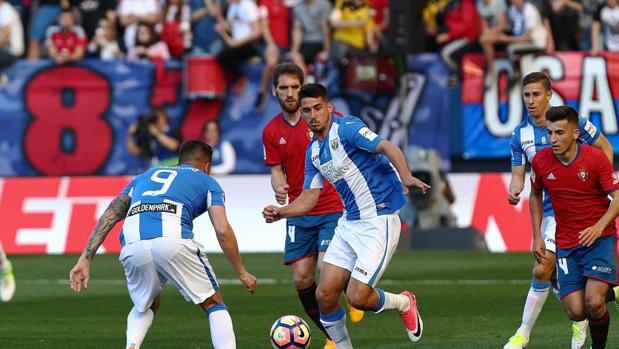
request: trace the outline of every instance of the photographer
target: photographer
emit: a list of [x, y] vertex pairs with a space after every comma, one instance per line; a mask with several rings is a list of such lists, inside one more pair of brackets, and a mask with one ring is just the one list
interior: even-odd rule
[[180, 145], [180, 137], [172, 132], [170, 128], [168, 117], [164, 108], [160, 107], [154, 107], [149, 116], [140, 116], [137, 121], [129, 127], [127, 137], [127, 146], [130, 153], [136, 156], [139, 156], [150, 162], [150, 165], [161, 165], [176, 164], [176, 158], [178, 149]]

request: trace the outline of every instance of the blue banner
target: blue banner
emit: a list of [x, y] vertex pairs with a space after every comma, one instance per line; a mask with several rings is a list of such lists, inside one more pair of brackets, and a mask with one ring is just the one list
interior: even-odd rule
[[[147, 162], [128, 153], [126, 141], [129, 126], [154, 105], [165, 107], [172, 127], [184, 139], [201, 138], [203, 125], [211, 119], [219, 122], [223, 138], [231, 142], [238, 154], [234, 173], [267, 173], [269, 169], [264, 166], [261, 139], [262, 127], [281, 110], [276, 99], [271, 95], [263, 112], [254, 109], [262, 68], [261, 64], [243, 67], [247, 79], [243, 85], [228, 87], [225, 98], [191, 100], [186, 96], [183, 87], [183, 63], [170, 62], [162, 66], [147, 62], [85, 60], [73, 65], [58, 66], [49, 61], [27, 61], [23, 60], [2, 72], [8, 76], [8, 83], [0, 87], [0, 176], [77, 175], [119, 175], [139, 173], [148, 166]], [[449, 109], [447, 83], [447, 70], [436, 55], [411, 56], [406, 62], [407, 72], [400, 77], [395, 74], [392, 61], [375, 63], [380, 77], [374, 85], [368, 85], [353, 78], [340, 76], [337, 70], [331, 69], [324, 81], [339, 112], [360, 116], [374, 130], [402, 146], [409, 144], [438, 149], [447, 161], [449, 145]], [[348, 73], [360, 70], [359, 66], [352, 65]], [[368, 62], [352, 63], [362, 65]]]
[[[504, 58], [496, 61], [493, 79], [499, 82], [488, 86], [484, 86], [484, 64], [482, 55], [467, 55], [463, 61], [462, 104], [461, 116], [462, 121], [463, 157], [468, 158], [510, 158], [510, 144], [511, 132], [527, 115], [522, 99], [520, 81], [510, 86], [507, 81], [514, 76], [512, 64]], [[520, 70], [523, 75], [532, 71], [545, 72], [552, 80], [553, 94], [550, 105], [567, 105], [576, 109], [579, 114], [589, 118], [607, 137], [615, 150], [619, 149], [619, 138], [617, 120], [617, 111], [619, 107], [619, 53], [607, 52], [600, 56], [589, 56], [583, 52], [562, 52], [551, 55], [529, 56], [522, 59]]]

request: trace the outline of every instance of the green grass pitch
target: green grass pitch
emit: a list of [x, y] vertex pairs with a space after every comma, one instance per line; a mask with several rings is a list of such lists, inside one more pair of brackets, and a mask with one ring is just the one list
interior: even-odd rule
[[[524, 300], [529, 287], [532, 258], [530, 254], [496, 254], [476, 252], [459, 252], [397, 251], [380, 284], [385, 290], [395, 292], [411, 288], [417, 296], [425, 327], [422, 341], [410, 344], [396, 313], [390, 311], [380, 315], [368, 313], [361, 324], [348, 325], [355, 348], [501, 348], [519, 325]], [[16, 297], [9, 303], [0, 303], [0, 348], [124, 348], [126, 316], [131, 307], [121, 266], [114, 254], [95, 257], [89, 289], [79, 294], [72, 294], [67, 283], [68, 272], [78, 256], [12, 256], [17, 283]], [[234, 322], [238, 348], [256, 349], [269, 348], [268, 332], [275, 319], [286, 314], [300, 315], [307, 320], [295, 293], [288, 268], [281, 265], [281, 254], [245, 254], [243, 258], [248, 269], [261, 280], [256, 295], [248, 295], [241, 286], [233, 283], [235, 275], [222, 255], [212, 254], [209, 258], [222, 284], [221, 290]], [[143, 348], [212, 348], [207, 319], [197, 306], [186, 302], [169, 284], [163, 292], [161, 308], [143, 344]], [[569, 348], [570, 323], [554, 296], [550, 296], [533, 332], [528, 348]], [[611, 304], [611, 325], [608, 348], [619, 348], [619, 315]], [[324, 336], [311, 323], [313, 336], [311, 348], [322, 348]]]

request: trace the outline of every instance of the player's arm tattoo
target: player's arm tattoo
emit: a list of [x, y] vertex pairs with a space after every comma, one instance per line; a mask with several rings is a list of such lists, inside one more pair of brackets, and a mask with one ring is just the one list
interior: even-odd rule
[[121, 195], [115, 198], [114, 198], [98, 221], [92, 232], [90, 237], [82, 254], [85, 259], [91, 261], [99, 247], [105, 239], [107, 235], [115, 225], [119, 221], [126, 217], [131, 202], [131, 198], [127, 195]]

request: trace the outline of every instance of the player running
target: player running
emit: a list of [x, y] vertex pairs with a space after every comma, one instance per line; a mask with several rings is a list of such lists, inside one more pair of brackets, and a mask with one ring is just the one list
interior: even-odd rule
[[302, 115], [315, 135], [306, 152], [304, 190], [296, 200], [284, 207], [268, 206], [264, 208], [263, 215], [268, 223], [283, 218], [301, 216], [312, 210], [317, 204], [321, 191], [327, 180], [334, 185], [344, 204], [345, 214], [339, 221], [332, 240], [324, 257], [323, 268], [316, 294], [320, 308], [320, 320], [338, 349], [353, 348], [346, 327], [345, 311], [339, 303], [339, 296], [344, 290], [348, 301], [355, 308], [379, 313], [385, 310], [393, 309], [399, 312], [411, 341], [416, 342], [421, 338], [423, 327], [414, 296], [408, 291], [396, 294], [386, 292], [376, 286], [384, 272], [397, 246], [401, 227], [398, 211], [405, 202], [404, 192], [409, 187], [419, 188], [425, 192], [429, 186], [412, 176], [403, 154], [399, 148], [368, 129], [362, 121], [355, 116], [333, 117], [333, 108], [325, 87], [318, 84], [309, 84], [302, 87], [299, 93]]
[[[513, 132], [511, 140], [512, 166], [508, 200], [510, 204], [515, 205], [519, 203], [525, 180], [526, 162], [531, 162], [537, 152], [550, 146], [550, 142], [546, 128], [546, 114], [552, 94], [551, 82], [543, 73], [533, 72], [524, 77], [522, 81], [522, 96], [529, 115]], [[555, 225], [554, 213], [549, 198], [545, 194], [544, 199], [544, 214], [542, 230], [546, 247], [546, 255], [543, 263], [534, 260], [532, 283], [526, 299], [522, 317], [522, 323], [516, 332], [505, 345], [503, 349], [520, 349], [526, 347], [532, 330], [546, 300], [551, 286], [551, 277], [555, 269], [556, 256], [555, 251]], [[590, 122], [586, 118], [581, 116], [578, 121], [579, 137], [580, 142], [590, 144], [602, 150], [611, 162], [613, 158], [613, 149], [604, 135]], [[572, 349], [582, 348], [586, 339], [587, 320], [572, 325]], [[608, 296], [615, 300], [614, 292]]]
[[[588, 319], [593, 349], [605, 348], [607, 339], [610, 319], [605, 300], [610, 285], [617, 286], [616, 261], [616, 233], [615, 220], [619, 213], [619, 180], [605, 154], [601, 150], [576, 142], [580, 135], [578, 113], [569, 106], [551, 107], [546, 114], [549, 141], [552, 148], [543, 149], [533, 158], [531, 174], [530, 208], [533, 227], [533, 251], [537, 262], [542, 264], [547, 262], [546, 244], [542, 234], [543, 189], [547, 191], [554, 209], [556, 220], [557, 269], [560, 296], [563, 302], [563, 306], [570, 319], [577, 321]], [[609, 194], [613, 200], [608, 199]]]
[[[302, 192], [305, 162], [305, 152], [313, 134], [301, 116], [299, 97], [299, 92], [304, 80], [304, 74], [300, 67], [292, 63], [283, 63], [276, 67], [273, 74], [273, 92], [283, 110], [267, 124], [263, 131], [263, 143], [265, 155], [265, 164], [271, 167], [271, 184], [275, 194], [276, 202], [285, 205], [287, 196], [292, 203]], [[317, 286], [315, 281], [316, 269], [321, 270], [323, 257], [333, 236], [335, 228], [343, 210], [341, 199], [331, 184], [327, 183], [321, 193], [316, 207], [306, 215], [287, 219], [287, 229], [284, 258], [284, 263], [291, 266], [293, 274], [293, 280], [300, 300], [307, 314], [317, 326], [327, 337], [326, 349], [336, 348], [320, 321], [318, 305], [315, 294]], [[352, 322], [359, 322], [363, 317], [363, 311], [349, 307], [349, 313]]]

